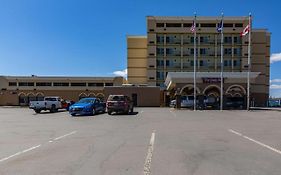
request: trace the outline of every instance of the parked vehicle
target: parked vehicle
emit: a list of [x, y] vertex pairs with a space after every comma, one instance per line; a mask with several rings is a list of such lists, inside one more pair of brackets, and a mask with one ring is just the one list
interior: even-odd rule
[[176, 106], [176, 100], [172, 100], [172, 102], [171, 100], [169, 106], [175, 108]]
[[106, 104], [108, 113], [110, 115], [114, 112], [118, 113], [120, 112], [128, 114], [133, 112], [133, 108], [134, 108], [133, 102], [128, 96], [122, 95], [110, 95], [107, 100]]
[[194, 104], [194, 96], [181, 96], [181, 107], [184, 108], [192, 108]]
[[79, 115], [94, 115], [98, 113], [105, 113], [106, 109], [105, 103], [101, 102], [99, 98], [82, 98], [81, 100], [76, 103], [75, 103], [69, 107], [69, 112], [72, 116]]
[[244, 109], [245, 107], [244, 102], [244, 98], [242, 97], [230, 97], [226, 99], [226, 108], [233, 109], [233, 108]]
[[208, 109], [218, 109], [219, 107], [219, 101], [217, 101], [216, 97], [211, 97], [207, 96], [209, 97], [204, 97], [205, 108]]
[[57, 110], [62, 108], [61, 98], [59, 97], [45, 97], [43, 101], [31, 101], [29, 107], [29, 108], [34, 110], [36, 113], [40, 113], [43, 110], [48, 110], [53, 113], [54, 112], [55, 112], [59, 111]]

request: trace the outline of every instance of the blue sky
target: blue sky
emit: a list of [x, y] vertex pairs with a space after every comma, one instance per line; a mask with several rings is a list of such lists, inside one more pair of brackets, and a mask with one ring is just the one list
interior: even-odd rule
[[224, 12], [225, 16], [246, 16], [251, 11], [253, 15], [253, 28], [266, 28], [272, 33], [271, 44], [271, 53], [276, 55], [272, 58], [276, 61], [271, 64], [271, 95], [276, 96], [281, 96], [281, 71], [277, 70], [281, 67], [281, 45], [277, 42], [281, 36], [280, 30], [281, 26], [279, 22], [281, 18], [281, 13], [279, 12], [280, 2], [276, 0], [262, 1], [254, 1], [236, 0], [235, 4], [231, 4], [227, 1], [217, 0], [201, 0], [191, 1], [181, 0], [177, 1], [157, 0], [138, 0], [128, 1], [105, 0], [101, 1], [93, 0], [0, 0], [0, 74], [5, 75], [56, 75], [83, 76], [113, 76], [115, 71], [121, 73], [126, 67], [126, 35], [135, 34], [146, 35], [146, 24], [145, 17], [149, 15], [162, 16], [192, 16], [195, 11], [201, 16], [217, 16]]

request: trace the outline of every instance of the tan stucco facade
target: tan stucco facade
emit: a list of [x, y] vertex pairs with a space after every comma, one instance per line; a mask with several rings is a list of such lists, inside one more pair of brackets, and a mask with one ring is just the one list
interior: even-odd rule
[[[193, 72], [193, 55], [194, 51], [193, 34], [190, 30], [194, 17], [176, 17], [154, 16], [147, 16], [147, 36], [139, 36], [139, 38], [146, 38], [147, 42], [146, 49], [146, 79], [143, 77], [141, 83], [151, 86], [160, 86], [163, 90], [166, 86], [164, 83], [169, 72]], [[250, 67], [252, 72], [260, 72], [251, 85], [250, 92], [252, 98], [256, 100], [256, 104], [262, 106], [266, 105], [269, 95], [270, 49], [270, 33], [265, 29], [257, 29], [253, 28], [251, 31], [251, 65]], [[223, 46], [224, 72], [248, 72], [248, 36], [242, 37], [239, 35], [248, 24], [248, 16], [228, 17], [224, 17]], [[220, 72], [221, 46], [221, 36], [217, 31], [217, 26], [222, 17], [198, 17], [197, 19], [197, 25], [196, 29], [197, 33], [197, 72]], [[129, 41], [132, 38], [128, 37], [128, 54], [128, 68], [140, 64], [130, 56], [139, 54], [136, 50], [132, 50], [133, 45], [139, 45]], [[136, 77], [140, 72], [132, 68], [128, 73], [128, 77], [132, 76]], [[128, 83], [133, 84], [140, 84], [136, 79], [128, 79]], [[134, 42], [139, 42], [143, 44], [144, 40], [135, 39]], [[193, 82], [187, 80], [186, 84], [192, 84]], [[245, 82], [242, 87], [247, 89]], [[145, 70], [140, 76], [144, 77]], [[143, 55], [145, 46], [143, 45]], [[145, 62], [143, 58], [142, 66]]]

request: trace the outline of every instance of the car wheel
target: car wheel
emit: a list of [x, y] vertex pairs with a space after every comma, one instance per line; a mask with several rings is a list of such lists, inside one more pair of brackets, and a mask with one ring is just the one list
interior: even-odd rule
[[34, 111], [37, 113], [40, 113], [42, 111], [38, 109]]
[[95, 107], [94, 109], [93, 107], [92, 114], [93, 115], [97, 114], [96, 113]]
[[51, 107], [50, 112], [53, 113], [56, 111], [56, 106], [53, 104]]
[[108, 114], [111, 115], [112, 113], [112, 111], [110, 110], [108, 110]]
[[71, 116], [75, 116], [77, 114], [72, 113], [74, 114], [71, 114]]
[[133, 111], [133, 106], [130, 110], [130, 113], [133, 113], [134, 109]]

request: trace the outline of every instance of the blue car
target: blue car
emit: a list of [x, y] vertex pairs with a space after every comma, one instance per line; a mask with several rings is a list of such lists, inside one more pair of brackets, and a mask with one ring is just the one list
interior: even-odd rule
[[97, 98], [84, 98], [69, 107], [69, 112], [72, 116], [79, 115], [94, 115], [98, 113], [104, 113], [106, 109], [105, 103], [103, 103]]

